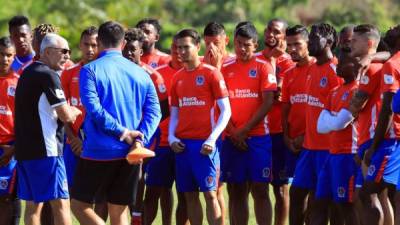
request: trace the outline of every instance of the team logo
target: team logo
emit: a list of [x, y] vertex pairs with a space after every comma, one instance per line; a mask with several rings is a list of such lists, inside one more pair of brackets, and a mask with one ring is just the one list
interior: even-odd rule
[[390, 74], [384, 74], [384, 83], [387, 84], [393, 84], [394, 83], [394, 79], [392, 75]]
[[7, 95], [10, 96], [14, 97], [15, 96], [16, 88], [13, 86], [9, 86], [7, 90]]
[[262, 172], [262, 176], [265, 178], [269, 178], [270, 176], [270, 168], [267, 167], [263, 169]]
[[371, 176], [375, 173], [376, 170], [375, 165], [370, 165], [368, 168], [368, 175]]
[[204, 76], [202, 75], [198, 75], [196, 78], [196, 85], [199, 86], [203, 85], [205, 80]]
[[205, 178], [206, 186], [208, 187], [212, 187], [214, 184], [214, 177], [212, 176], [208, 176]]
[[63, 90], [59, 89], [55, 89], [55, 93], [57, 98], [60, 99], [65, 99], [65, 96]]
[[160, 93], [165, 93], [166, 92], [166, 88], [165, 84], [159, 84], [158, 87]]
[[337, 192], [338, 197], [340, 198], [344, 198], [346, 193], [346, 191], [344, 187], [338, 187]]
[[328, 84], [327, 77], [322, 77], [320, 81], [320, 86], [324, 88], [325, 86], [326, 88], [327, 82]]
[[361, 77], [360, 82], [362, 84], [367, 85], [369, 82], [369, 77], [366, 75], [365, 75]]
[[249, 72], [249, 77], [254, 78], [257, 76], [257, 70], [255, 69], [251, 69]]
[[271, 83], [277, 83], [277, 81], [276, 76], [272, 74], [268, 74], [268, 82]]
[[6, 179], [2, 179], [1, 181], [0, 179], [0, 190], [6, 190], [8, 186], [8, 181]]
[[345, 92], [342, 96], [341, 100], [342, 98], [342, 101], [345, 101], [349, 95], [349, 92]]
[[157, 68], [158, 64], [159, 63], [153, 62], [151, 62], [150, 65], [153, 69]]

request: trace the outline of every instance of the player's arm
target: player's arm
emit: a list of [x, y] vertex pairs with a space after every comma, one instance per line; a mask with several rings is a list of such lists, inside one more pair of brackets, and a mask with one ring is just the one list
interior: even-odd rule
[[168, 132], [169, 133], [168, 138], [169, 146], [170, 144], [171, 148], [175, 153], [179, 153], [183, 151], [185, 147], [185, 145], [175, 136], [175, 132], [178, 124], [179, 118], [178, 119], [179, 113], [179, 108], [175, 106], [171, 106], [170, 117]]
[[342, 108], [339, 112], [339, 113], [335, 115], [333, 114], [329, 111], [325, 109], [320, 113], [317, 124], [317, 132], [323, 134], [330, 133], [328, 132], [341, 130], [347, 127], [354, 119], [353, 115], [351, 113], [348, 109], [344, 108]]
[[282, 117], [282, 121], [281, 119], [282, 124], [284, 141], [286, 145], [291, 151], [296, 152], [298, 151], [294, 148], [292, 140], [289, 136], [289, 127], [288, 118], [291, 107], [291, 104], [286, 102], [284, 102], [281, 107]]
[[0, 145], [0, 147], [3, 151], [3, 153], [0, 157], [0, 167], [8, 165], [12, 158], [14, 154], [15, 150], [14, 146], [12, 145]]
[[203, 146], [201, 153], [206, 154], [210, 154], [215, 147], [215, 144], [218, 138], [226, 127], [228, 123], [231, 116], [231, 110], [229, 101], [229, 97], [223, 97], [225, 98], [218, 99], [217, 102], [218, 108], [219, 106], [220, 114], [216, 124], [212, 131], [211, 135], [208, 138], [204, 143]]
[[357, 89], [350, 102], [349, 111], [352, 113], [353, 117], [357, 117], [360, 111], [364, 108], [367, 103], [369, 98], [369, 94], [363, 90]]

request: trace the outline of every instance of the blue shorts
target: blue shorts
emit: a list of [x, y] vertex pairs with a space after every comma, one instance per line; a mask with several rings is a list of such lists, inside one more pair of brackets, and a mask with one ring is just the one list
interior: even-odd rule
[[22, 160], [17, 162], [18, 186], [18, 197], [21, 199], [38, 203], [58, 199], [68, 199], [69, 197], [67, 178], [65, 168], [64, 161], [62, 155], [57, 157], [48, 157], [43, 159], [29, 160]]
[[292, 186], [305, 189], [314, 190], [316, 189], [317, 182], [319, 174], [329, 154], [329, 150], [309, 150], [303, 148], [298, 159], [293, 179]]
[[394, 139], [384, 139], [378, 147], [371, 159], [371, 163], [368, 169], [367, 174], [365, 178], [366, 181], [370, 181], [378, 183], [383, 180], [385, 183], [397, 185], [399, 175], [400, 165], [400, 152], [398, 147], [400, 142]]
[[354, 154], [329, 154], [322, 169], [319, 174], [317, 185], [316, 194], [316, 199], [327, 198], [333, 200], [334, 202], [341, 203], [352, 202], [354, 194], [355, 186], [355, 178], [358, 168], [354, 160]]
[[145, 170], [145, 184], [148, 186], [164, 187], [171, 188], [175, 179], [175, 155], [173, 151], [172, 151], [170, 147], [159, 147], [155, 150], [156, 156], [150, 159], [147, 163]]
[[[15, 193], [15, 186], [17, 177], [16, 176], [16, 161], [13, 157], [8, 164], [8, 165], [0, 167], [0, 196], [3, 195], [11, 195]], [[0, 148], [0, 156], [3, 155], [3, 149]], [[12, 141], [11, 143], [7, 143], [7, 145], [13, 145]]]
[[73, 178], [75, 174], [77, 162], [79, 158], [78, 156], [77, 156], [72, 152], [71, 145], [65, 142], [64, 145], [63, 151], [63, 155], [65, 166], [67, 177], [67, 179], [69, 187], [72, 187], [73, 183]]
[[283, 133], [277, 134], [271, 134], [272, 144], [272, 185], [281, 185], [289, 183], [289, 178], [293, 176], [296, 164], [297, 155], [290, 151], [286, 146], [284, 142]]
[[[372, 145], [372, 139], [370, 139], [359, 146], [358, 151], [357, 153], [360, 159], [362, 159], [366, 150]], [[358, 168], [356, 178], [356, 188], [361, 188], [363, 186], [364, 182], [364, 175], [363, 175], [361, 166], [359, 167]]]
[[238, 150], [233, 144], [229, 138], [226, 138], [223, 143], [222, 153], [223, 161], [224, 161], [222, 170], [223, 174], [222, 176], [224, 180], [229, 183], [259, 182], [267, 183], [271, 182], [272, 178], [271, 170], [272, 168], [272, 161], [271, 147], [272, 149], [271, 139], [269, 135], [257, 136], [249, 137], [246, 141], [248, 147], [247, 151]]
[[185, 150], [181, 153], [175, 154], [176, 178], [176, 184], [178, 192], [191, 192], [200, 191], [202, 192], [215, 191], [217, 188], [219, 177], [220, 165], [219, 154], [217, 149], [207, 156], [200, 153], [204, 140], [192, 140], [184, 139], [180, 140], [185, 144]]

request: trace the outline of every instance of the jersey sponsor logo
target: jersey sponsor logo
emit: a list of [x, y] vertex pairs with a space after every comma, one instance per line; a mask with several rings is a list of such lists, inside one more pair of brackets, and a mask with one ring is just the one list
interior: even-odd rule
[[184, 97], [181, 99], [180, 97], [179, 102], [179, 107], [194, 106], [202, 106], [206, 105], [206, 102], [202, 100], [197, 99], [197, 97]]
[[327, 77], [325, 77], [325, 76], [321, 78], [320, 82], [320, 86], [324, 88], [326, 87], [328, 82]]
[[337, 192], [338, 197], [340, 198], [344, 198], [346, 193], [346, 189], [343, 187], [338, 187]]
[[212, 187], [214, 185], [215, 181], [214, 177], [212, 176], [207, 176], [205, 179], [205, 183], [207, 187]]
[[236, 89], [232, 90], [229, 90], [230, 99], [231, 98], [257, 98], [259, 97], [259, 93], [255, 92], [253, 92], [249, 89]]
[[277, 81], [276, 76], [272, 74], [268, 74], [267, 78], [268, 76], [268, 82], [271, 83], [277, 83]]
[[308, 105], [312, 106], [321, 107], [319, 108], [324, 108], [324, 104], [321, 102], [320, 102], [319, 98], [308, 95], [307, 100]]
[[57, 98], [60, 99], [65, 99], [65, 96], [63, 90], [59, 89], [55, 89], [55, 93]]
[[365, 75], [361, 77], [360, 82], [361, 84], [366, 85], [369, 83], [369, 77], [366, 75]]
[[165, 93], [167, 89], [166, 88], [165, 84], [159, 84], [158, 87], [160, 93]]
[[202, 75], [198, 75], [196, 78], [196, 85], [198, 86], [202, 86], [204, 84], [205, 80], [204, 76]]
[[5, 179], [1, 179], [0, 182], [0, 190], [7, 190], [8, 186], [8, 181]]
[[290, 100], [291, 104], [298, 103], [307, 103], [307, 98], [308, 98], [307, 94], [295, 94], [297, 95], [290, 96]]
[[257, 70], [255, 69], [250, 69], [249, 72], [249, 77], [254, 78], [258, 77], [257, 76]]
[[0, 106], [0, 114], [3, 115], [9, 116], [13, 114], [12, 113], [9, 109], [8, 111], [8, 107], [1, 105]]
[[392, 75], [390, 74], [384, 74], [384, 83], [387, 84], [393, 84], [394, 83], [394, 79]]
[[262, 171], [262, 177], [267, 178], [271, 177], [270, 176], [270, 172], [271, 174], [270, 169], [271, 168], [265, 167]]
[[346, 92], [342, 95], [341, 100], [344, 101], [348, 98], [349, 95], [349, 92]]
[[368, 167], [368, 171], [367, 172], [369, 176], [372, 176], [375, 172], [376, 170], [375, 165], [371, 165]]
[[12, 86], [9, 86], [7, 89], [7, 95], [10, 96], [14, 97], [15, 95], [16, 87]]

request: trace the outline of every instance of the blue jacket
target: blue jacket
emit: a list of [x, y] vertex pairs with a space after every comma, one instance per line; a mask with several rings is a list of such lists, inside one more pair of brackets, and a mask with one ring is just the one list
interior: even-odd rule
[[80, 90], [81, 100], [86, 110], [86, 116], [83, 125], [85, 137], [83, 143], [83, 147], [82, 158], [98, 160], [112, 160], [124, 158], [127, 154], [130, 146], [124, 142], [119, 141], [119, 138], [122, 134], [125, 128], [132, 130], [140, 130], [144, 135], [144, 144], [147, 144], [159, 124], [161, 117], [160, 107], [155, 88], [149, 75], [141, 68], [123, 57], [120, 51], [113, 49], [108, 49], [100, 53], [98, 59], [82, 67], [80, 74]]

